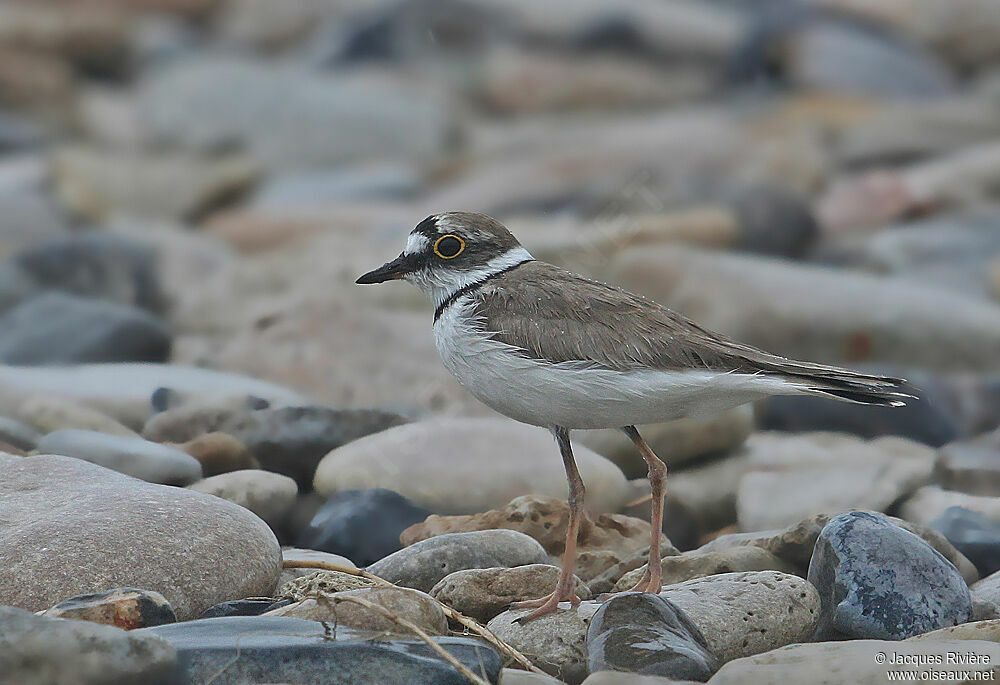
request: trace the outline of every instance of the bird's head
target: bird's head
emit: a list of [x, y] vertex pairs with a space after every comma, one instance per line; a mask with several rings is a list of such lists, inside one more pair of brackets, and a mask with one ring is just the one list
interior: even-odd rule
[[438, 302], [465, 286], [479, 281], [497, 272], [533, 258], [501, 223], [486, 215], [466, 212], [448, 212], [430, 216], [422, 221], [410, 232], [405, 249], [396, 259], [359, 277], [356, 282], [360, 284], [382, 283], [388, 280], [403, 279], [410, 281], [429, 294]]

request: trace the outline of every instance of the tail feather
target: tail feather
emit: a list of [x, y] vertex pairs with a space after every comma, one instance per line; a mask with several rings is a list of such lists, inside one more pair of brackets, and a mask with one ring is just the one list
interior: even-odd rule
[[863, 373], [840, 368], [808, 363], [792, 362], [778, 365], [770, 371], [779, 373], [789, 379], [803, 384], [803, 391], [809, 394], [834, 398], [839, 400], [869, 405], [898, 407], [903, 406], [910, 400], [916, 399], [915, 395], [910, 393], [905, 379]]

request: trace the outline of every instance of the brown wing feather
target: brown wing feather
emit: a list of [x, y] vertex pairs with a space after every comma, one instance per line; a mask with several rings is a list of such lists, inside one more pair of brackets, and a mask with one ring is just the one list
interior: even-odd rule
[[497, 340], [518, 347], [531, 357], [556, 362], [576, 360], [592, 362], [603, 367], [624, 370], [645, 367], [663, 369], [699, 368], [753, 372], [758, 370], [749, 357], [766, 354], [706, 330], [683, 316], [642, 297], [609, 285], [590, 280], [548, 264], [536, 261], [528, 263], [509, 273], [483, 285], [477, 292], [475, 313]]
[[582, 277], [546, 263], [533, 261], [486, 283], [475, 292], [475, 314], [495, 339], [518, 348], [529, 357], [555, 362], [581, 361], [616, 370], [651, 368], [666, 370], [700, 368], [741, 373], [765, 373], [800, 380], [809, 390], [850, 401], [879, 404], [898, 404], [910, 395], [900, 392], [903, 380], [823, 365], [786, 359], [709, 331], [687, 318], [639, 295]]

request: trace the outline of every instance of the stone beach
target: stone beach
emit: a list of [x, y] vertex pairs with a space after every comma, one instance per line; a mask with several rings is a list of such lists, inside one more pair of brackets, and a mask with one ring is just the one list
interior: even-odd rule
[[[283, 0], [11, 1], [0, 3], [0, 685], [276, 683], [574, 685], [882, 683], [907, 672], [918, 681], [978, 682], [1000, 674], [1000, 5], [990, 0], [813, 0], [631, 0], [610, 4], [564, 0]], [[357, 276], [397, 256], [411, 228], [428, 215], [449, 210], [485, 211], [504, 223], [536, 257], [645, 295], [723, 334], [789, 357], [907, 378], [915, 399], [905, 408], [864, 407], [815, 397], [775, 397], [716, 415], [638, 427], [668, 466], [659, 594], [628, 592], [643, 576], [652, 535], [646, 466], [628, 439], [614, 430], [573, 432], [574, 451], [587, 488], [574, 580], [579, 603], [526, 623], [513, 603], [550, 593], [566, 551], [567, 485], [555, 443], [545, 430], [496, 415], [441, 366], [432, 335], [433, 304], [410, 285], [355, 286]]]

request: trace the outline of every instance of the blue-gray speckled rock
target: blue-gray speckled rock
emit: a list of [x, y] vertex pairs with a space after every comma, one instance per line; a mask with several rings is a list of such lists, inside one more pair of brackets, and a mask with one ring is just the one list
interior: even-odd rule
[[591, 673], [604, 670], [625, 671], [638, 674], [668, 676], [672, 679], [706, 681], [719, 666], [700, 631], [676, 605], [659, 595], [629, 592], [617, 595], [602, 605], [591, 620], [587, 633], [588, 665]]
[[824, 527], [817, 541], [809, 566], [808, 579], [818, 590], [821, 601], [821, 614], [816, 634], [818, 638], [847, 637], [897, 640], [972, 620], [972, 606], [969, 590], [958, 570], [921, 538], [891, 523], [883, 516], [868, 512], [852, 511], [835, 517]]

